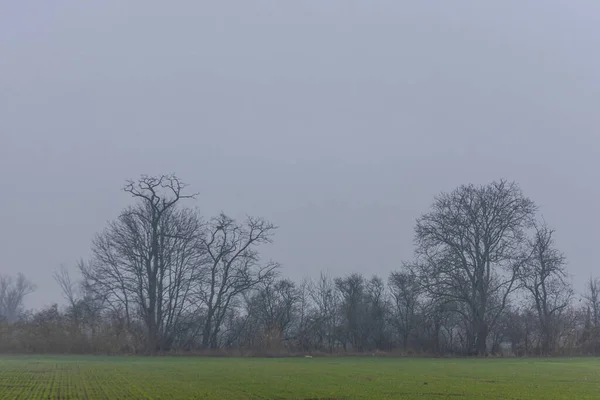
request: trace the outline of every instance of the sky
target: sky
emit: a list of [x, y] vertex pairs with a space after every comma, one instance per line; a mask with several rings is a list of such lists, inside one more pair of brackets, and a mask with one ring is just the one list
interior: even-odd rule
[[200, 194], [193, 202], [207, 218], [222, 211], [236, 218], [249, 214], [263, 217], [280, 226], [273, 242], [262, 254], [282, 263], [282, 273], [297, 280], [324, 272], [334, 276], [355, 272], [385, 276], [413, 257], [413, 236], [416, 217], [428, 211], [434, 196], [468, 183], [483, 184], [503, 178], [518, 182], [524, 193], [537, 203], [546, 222], [556, 229], [557, 246], [566, 254], [575, 287], [580, 290], [591, 274], [600, 275], [596, 251], [599, 242], [600, 98], [600, 3], [595, 0], [466, 1], [330, 0], [120, 1], [116, 0], [31, 2], [0, 1], [0, 274], [24, 273], [39, 286], [26, 305], [37, 308], [62, 300], [51, 274], [63, 264], [72, 269], [78, 260], [89, 258], [91, 239], [131, 201], [121, 189], [126, 179], [173, 172]]

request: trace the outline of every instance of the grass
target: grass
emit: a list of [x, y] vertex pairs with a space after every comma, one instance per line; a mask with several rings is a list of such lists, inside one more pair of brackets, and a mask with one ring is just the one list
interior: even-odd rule
[[341, 358], [285, 359], [164, 357], [160, 358], [128, 357], [24, 356], [0, 356], [0, 399], [446, 399], [600, 399], [600, 360], [591, 358], [571, 359], [439, 359]]

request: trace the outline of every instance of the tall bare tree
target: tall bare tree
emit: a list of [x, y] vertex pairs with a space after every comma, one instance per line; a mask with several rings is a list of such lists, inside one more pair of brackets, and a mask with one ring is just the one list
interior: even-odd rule
[[548, 354], [554, 349], [558, 338], [559, 319], [561, 312], [568, 306], [573, 294], [573, 290], [569, 282], [565, 266], [565, 257], [555, 246], [553, 235], [554, 231], [545, 224], [535, 225], [533, 238], [528, 241], [531, 253], [520, 274], [522, 284], [529, 295], [535, 308], [539, 322], [541, 338], [541, 353]]
[[95, 238], [92, 246], [93, 260], [81, 268], [83, 275], [89, 286], [106, 298], [109, 303], [120, 309], [124, 309], [129, 322], [138, 312], [146, 326], [146, 351], [150, 353], [168, 347], [179, 317], [193, 305], [190, 299], [196, 271], [204, 256], [201, 238], [203, 233], [201, 220], [193, 210], [178, 207], [179, 200], [195, 197], [184, 193], [185, 185], [174, 174], [151, 177], [143, 175], [138, 181], [128, 181], [124, 188], [138, 203], [123, 211], [116, 221], [111, 222], [106, 230]]
[[203, 347], [218, 348], [218, 336], [224, 319], [227, 313], [241, 294], [272, 278], [277, 271], [279, 264], [273, 261], [261, 262], [258, 249], [261, 244], [270, 243], [277, 226], [260, 218], [248, 217], [245, 222], [240, 223], [222, 213], [209, 222], [206, 234], [202, 237], [202, 245], [207, 254], [207, 260], [197, 278], [200, 285], [197, 291], [198, 298], [206, 308], [203, 330]]
[[36, 287], [33, 283], [26, 278], [24, 274], [20, 273], [16, 276], [16, 279], [7, 275], [0, 275], [0, 318], [3, 318], [9, 322], [14, 322], [18, 319], [19, 315], [23, 310], [23, 303], [26, 296], [34, 292]]
[[501, 180], [484, 186], [464, 185], [449, 193], [443, 193], [435, 198], [431, 211], [417, 219], [415, 240], [420, 261], [417, 265], [420, 278], [430, 295], [466, 305], [454, 308], [469, 322], [475, 337], [472, 352], [481, 355], [486, 354], [488, 333], [505, 307], [508, 296], [515, 288], [519, 269], [523, 262], [522, 244], [525, 239], [526, 229], [531, 226], [536, 209], [535, 203], [523, 195], [517, 184]]

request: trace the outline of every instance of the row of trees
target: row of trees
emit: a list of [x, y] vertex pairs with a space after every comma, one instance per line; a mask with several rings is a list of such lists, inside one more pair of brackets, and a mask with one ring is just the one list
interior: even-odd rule
[[366, 352], [376, 351], [427, 354], [481, 355], [504, 352], [515, 354], [600, 353], [600, 280], [591, 279], [585, 294], [577, 301], [569, 280], [565, 257], [556, 247], [553, 230], [537, 218], [537, 207], [514, 182], [500, 181], [483, 186], [465, 185], [436, 197], [429, 212], [418, 218], [415, 229], [416, 259], [404, 263], [386, 279], [355, 274], [336, 278], [326, 276], [297, 283], [281, 277], [278, 263], [261, 260], [258, 249], [271, 241], [277, 226], [260, 218], [249, 217], [241, 222], [222, 214], [205, 221], [196, 209], [184, 206], [183, 201], [195, 197], [176, 176], [143, 177], [124, 188], [137, 201], [93, 239], [91, 259], [78, 264], [80, 278], [74, 280], [64, 267], [55, 274], [69, 305], [61, 310], [56, 306], [36, 312], [22, 313], [22, 298], [34, 288], [22, 275], [15, 281], [0, 278], [0, 315], [6, 316], [0, 330], [2, 351], [37, 352], [129, 353], [181, 351], [234, 351], [247, 353]]

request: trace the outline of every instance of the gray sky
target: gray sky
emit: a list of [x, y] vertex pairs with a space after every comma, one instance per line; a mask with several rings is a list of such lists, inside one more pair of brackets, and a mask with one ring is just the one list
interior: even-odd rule
[[357, 271], [386, 275], [411, 256], [414, 220], [430, 206], [433, 196], [464, 183], [484, 183], [504, 177], [519, 182], [525, 193], [538, 203], [547, 222], [556, 228], [558, 245], [567, 255], [577, 288], [598, 269], [596, 249], [599, 243], [598, 182], [600, 143], [600, 58], [598, 54], [600, 3], [596, 0], [465, 1], [337, 0], [289, 1], [56, 1], [46, 2], [3, 1], [0, 5], [0, 170], [3, 174], [0, 201], [0, 273], [25, 272], [40, 287], [28, 302], [35, 307], [61, 300], [50, 274], [62, 263], [72, 266], [79, 259], [88, 257], [90, 240], [129, 200], [120, 190], [125, 179], [150, 174], [174, 172], [200, 193], [197, 203], [207, 217], [222, 210], [235, 217], [247, 213], [266, 217], [281, 227], [267, 254], [282, 263], [286, 274], [297, 279], [327, 270], [333, 275]]

